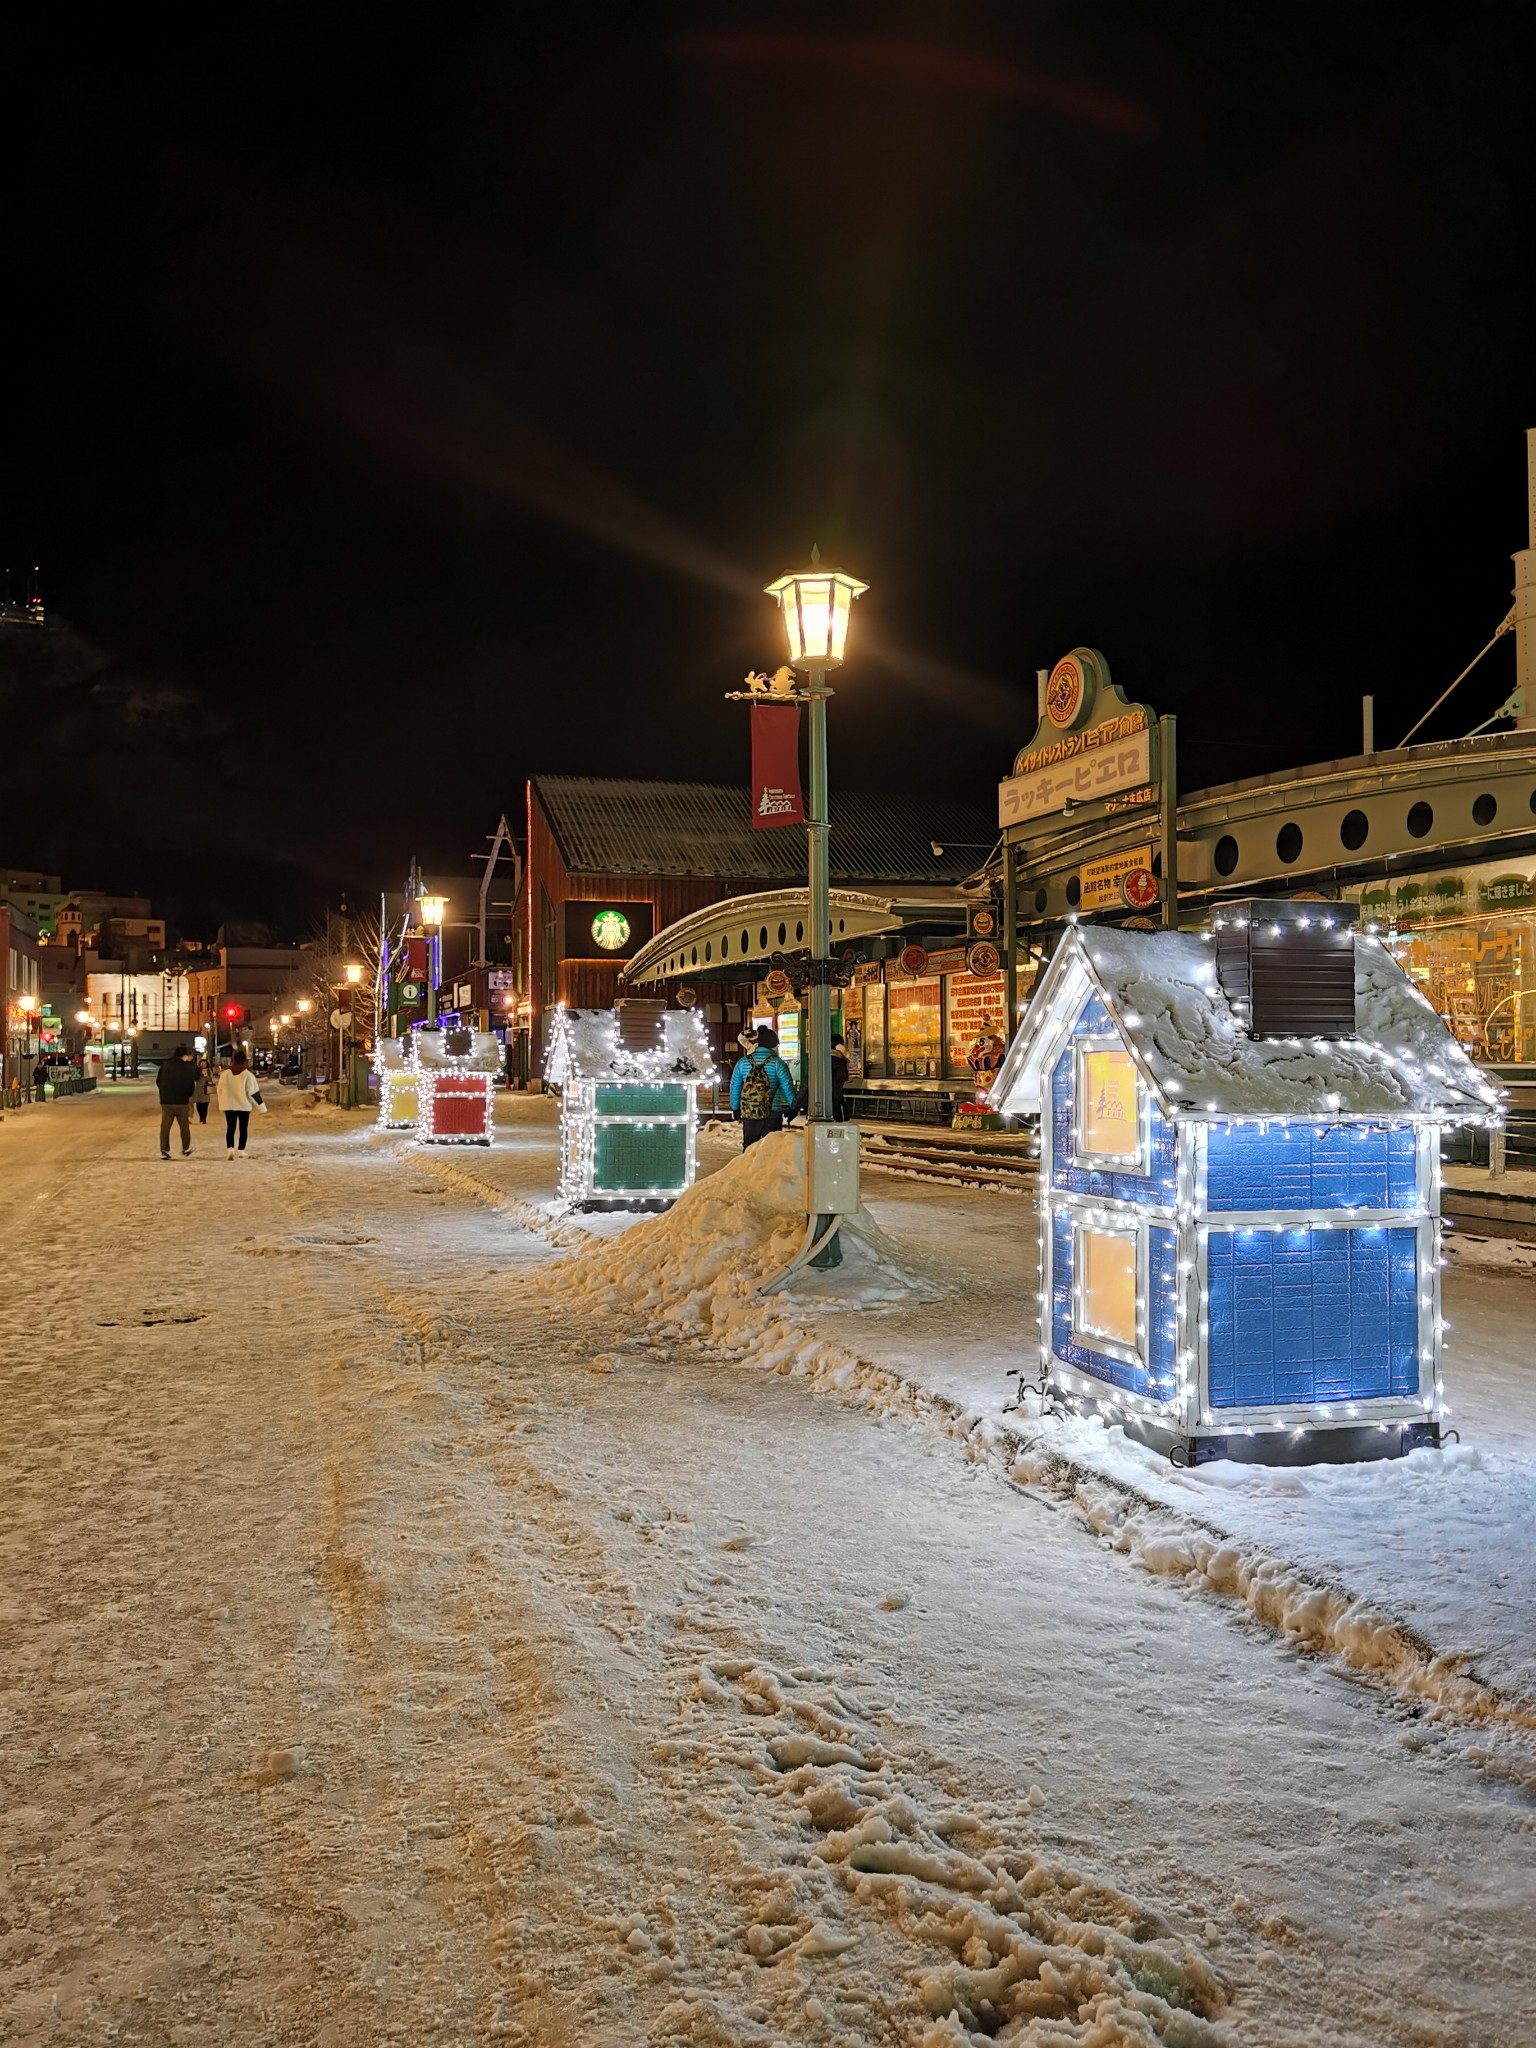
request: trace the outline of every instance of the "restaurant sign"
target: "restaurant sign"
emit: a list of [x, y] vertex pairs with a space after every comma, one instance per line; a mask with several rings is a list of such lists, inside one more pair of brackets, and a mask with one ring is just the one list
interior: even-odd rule
[[1096, 819], [1133, 803], [1154, 801], [1159, 768], [1154, 717], [1147, 706], [1130, 704], [1111, 681], [1107, 661], [1097, 650], [1079, 647], [1059, 662], [1046, 683], [1043, 712], [1033, 739], [1015, 760], [1012, 775], [999, 786], [999, 824], [1003, 829], [1052, 820], [1091, 805]]
[[1152, 871], [1152, 847], [1148, 844], [1120, 851], [1085, 864], [1080, 869], [1080, 908], [1084, 911], [1129, 908], [1144, 910], [1158, 899], [1158, 886]]

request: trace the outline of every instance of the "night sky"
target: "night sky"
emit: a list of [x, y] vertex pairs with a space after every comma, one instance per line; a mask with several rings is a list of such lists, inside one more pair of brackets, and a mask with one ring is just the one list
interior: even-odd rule
[[[870, 583], [833, 713], [833, 777], [850, 787], [967, 792], [985, 804], [1034, 724], [1034, 671], [1082, 640], [1103, 648], [1125, 693], [1179, 715], [1186, 788], [1359, 749], [1359, 692], [1377, 691], [1380, 740], [1394, 741], [1495, 629], [1525, 534], [1524, 428], [1536, 422], [1531, 174], [1536, 45], [1528, 6], [953, 5], [629, 7], [612, 29], [585, 9], [344, 7], [78, 17], [56, 8], [7, 31], [5, 408], [0, 553], [22, 579], [34, 560], [68, 636], [0, 632], [0, 859], [158, 896], [191, 927], [239, 914], [302, 926], [328, 894], [399, 885], [408, 856], [460, 873], [531, 771], [745, 779], [745, 721], [720, 693], [781, 654], [765, 581], [820, 549]], [[1466, 731], [1513, 686], [1507, 639], [1431, 730]]]

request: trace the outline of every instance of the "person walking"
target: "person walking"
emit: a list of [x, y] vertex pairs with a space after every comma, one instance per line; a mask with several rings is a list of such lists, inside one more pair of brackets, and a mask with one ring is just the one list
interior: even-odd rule
[[45, 1060], [40, 1060], [31, 1073], [34, 1097], [38, 1101], [46, 1101], [46, 1087], [48, 1076], [48, 1068]]
[[195, 1086], [192, 1100], [197, 1114], [199, 1124], [206, 1126], [211, 1092], [209, 1066], [206, 1056], [201, 1056], [196, 1063]]
[[160, 1063], [157, 1075], [157, 1092], [160, 1105], [160, 1157], [167, 1160], [171, 1157], [170, 1138], [173, 1122], [179, 1127], [182, 1157], [189, 1156], [191, 1148], [189, 1107], [196, 1083], [196, 1071], [189, 1048], [178, 1044], [169, 1059]]
[[790, 1072], [779, 1055], [777, 1034], [767, 1025], [757, 1026], [755, 1046], [738, 1061], [731, 1078], [731, 1108], [742, 1124], [742, 1150], [749, 1148], [770, 1132], [783, 1129], [783, 1113], [793, 1107], [796, 1092]]
[[250, 1069], [244, 1053], [237, 1050], [232, 1054], [228, 1067], [221, 1070], [217, 1085], [217, 1103], [225, 1118], [226, 1134], [226, 1159], [235, 1157], [237, 1142], [239, 1154], [245, 1155], [252, 1106], [266, 1110], [255, 1076]]

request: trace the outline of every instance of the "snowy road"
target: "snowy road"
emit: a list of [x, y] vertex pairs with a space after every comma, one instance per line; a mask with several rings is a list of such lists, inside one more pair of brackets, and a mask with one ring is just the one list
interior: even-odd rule
[[610, 1320], [546, 1291], [552, 1251], [388, 1142], [285, 1103], [256, 1129], [249, 1163], [157, 1161], [148, 1090], [66, 1101], [0, 1124], [0, 1218], [6, 1249], [0, 1436], [4, 1449], [0, 2037], [21, 2042], [698, 2044], [1173, 2043], [1528, 2044], [1536, 2035], [1536, 1839], [1531, 1812], [1387, 1700], [1096, 1544], [1073, 1516], [965, 1461], [944, 1437]]

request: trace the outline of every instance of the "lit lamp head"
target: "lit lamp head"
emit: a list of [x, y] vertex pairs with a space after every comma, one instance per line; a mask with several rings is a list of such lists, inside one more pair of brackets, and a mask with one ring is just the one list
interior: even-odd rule
[[300, 1013], [308, 1014], [312, 1010], [313, 1006], [312, 1000], [308, 998], [302, 998], [298, 1000], [296, 1007]]
[[448, 903], [446, 898], [440, 895], [424, 895], [418, 900], [422, 924], [429, 929], [437, 929], [441, 927], [445, 919]]
[[28, 1018], [39, 1009], [39, 999], [33, 994], [23, 994], [18, 997], [18, 1007]]
[[362, 981], [364, 969], [360, 964], [347, 963], [344, 970], [346, 982], [351, 987], [358, 987]]
[[766, 592], [780, 603], [784, 619], [790, 660], [797, 668], [838, 666], [844, 658], [852, 602], [867, 590], [868, 585], [839, 571], [820, 566], [818, 549], [813, 548], [810, 568], [781, 577], [766, 587]]
[[83, 1009], [75, 1013], [75, 1021], [81, 1025], [88, 1025], [93, 1021], [92, 1014], [89, 1010]]

